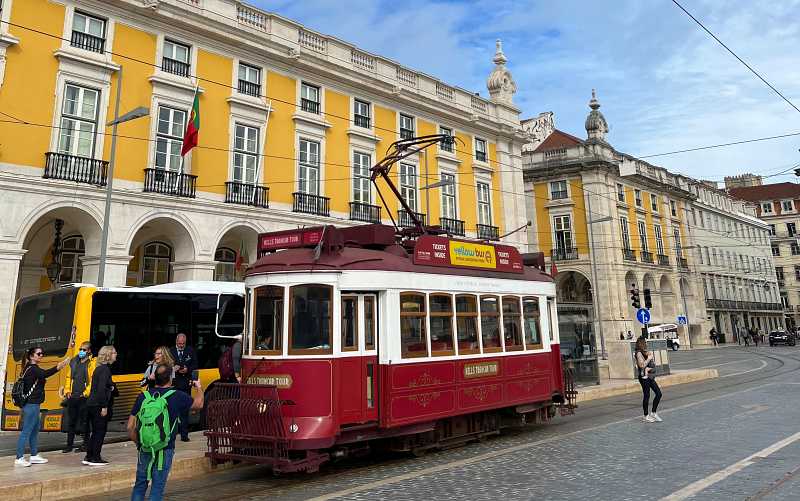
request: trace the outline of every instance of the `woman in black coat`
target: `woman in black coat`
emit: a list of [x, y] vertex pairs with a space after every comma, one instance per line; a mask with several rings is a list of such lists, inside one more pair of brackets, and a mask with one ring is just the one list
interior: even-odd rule
[[117, 355], [116, 349], [110, 345], [101, 347], [97, 357], [97, 365], [92, 376], [91, 391], [87, 400], [87, 408], [92, 431], [87, 448], [87, 454], [82, 463], [91, 466], [104, 466], [108, 464], [100, 455], [106, 432], [112, 402], [114, 386], [110, 366], [116, 361]]

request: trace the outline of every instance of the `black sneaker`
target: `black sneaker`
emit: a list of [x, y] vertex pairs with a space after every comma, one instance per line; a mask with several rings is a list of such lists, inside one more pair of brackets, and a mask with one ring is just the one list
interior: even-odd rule
[[185, 437], [181, 437], [181, 441], [184, 442], [190, 442], [190, 438], [187, 436]]
[[62, 453], [69, 453], [73, 451], [74, 449], [74, 447], [72, 446], [66, 446], [62, 451]]
[[88, 465], [91, 466], [106, 466], [109, 462], [101, 458], [96, 458], [98, 459], [92, 459], [88, 460]]
[[86, 444], [82, 444], [79, 448], [76, 449], [76, 452], [86, 452], [87, 450]]
[[84, 457], [82, 461], [80, 462], [84, 465], [89, 465], [89, 461], [88, 457]]

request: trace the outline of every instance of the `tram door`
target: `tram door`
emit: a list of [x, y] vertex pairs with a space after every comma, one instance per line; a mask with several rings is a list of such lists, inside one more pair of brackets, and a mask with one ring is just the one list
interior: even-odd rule
[[377, 339], [377, 296], [373, 294], [355, 293], [342, 293], [342, 324], [342, 356], [339, 363], [341, 373], [338, 378], [341, 384], [339, 391], [341, 417], [344, 423], [361, 423], [378, 420], [377, 378], [378, 374]]

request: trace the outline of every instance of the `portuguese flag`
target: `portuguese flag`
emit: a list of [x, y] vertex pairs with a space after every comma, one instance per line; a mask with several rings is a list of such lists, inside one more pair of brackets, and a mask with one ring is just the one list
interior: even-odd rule
[[196, 88], [192, 109], [189, 120], [184, 134], [182, 147], [181, 156], [185, 156], [188, 152], [198, 144], [198, 139], [200, 126], [199, 95]]

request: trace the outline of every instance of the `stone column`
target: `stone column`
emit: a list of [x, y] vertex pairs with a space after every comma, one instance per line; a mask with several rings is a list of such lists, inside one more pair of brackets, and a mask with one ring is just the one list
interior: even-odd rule
[[[501, 191], [492, 193], [492, 197], [502, 197], [502, 214], [495, 215], [495, 224], [500, 220], [504, 221], [503, 232], [510, 232], [525, 224], [529, 218], [535, 218], [534, 214], [526, 214], [523, 176], [522, 169], [521, 144], [505, 137], [498, 137], [496, 142], [497, 166], [498, 173], [493, 174], [499, 177], [499, 186]], [[505, 239], [507, 243], [514, 245], [526, 252], [528, 248], [526, 231], [522, 230]]]
[[[0, 290], [0, 347], [2, 350], [0, 360], [0, 378], [5, 382], [5, 368], [8, 350], [8, 345], [10, 337], [11, 319], [15, 303], [18, 280], [21, 261], [26, 251], [24, 250], [0, 250], [0, 283], [4, 285]], [[0, 390], [0, 399], [5, 387], [5, 383]]]
[[193, 280], [208, 281], [213, 281], [216, 265], [216, 261], [182, 261], [171, 263], [173, 282]]
[[[127, 255], [108, 255], [106, 259], [104, 287], [119, 287], [127, 285], [127, 275], [129, 263], [133, 256]], [[93, 284], [97, 283], [99, 272], [99, 256], [83, 256], [81, 260], [83, 267], [83, 273], [82, 282]]]

